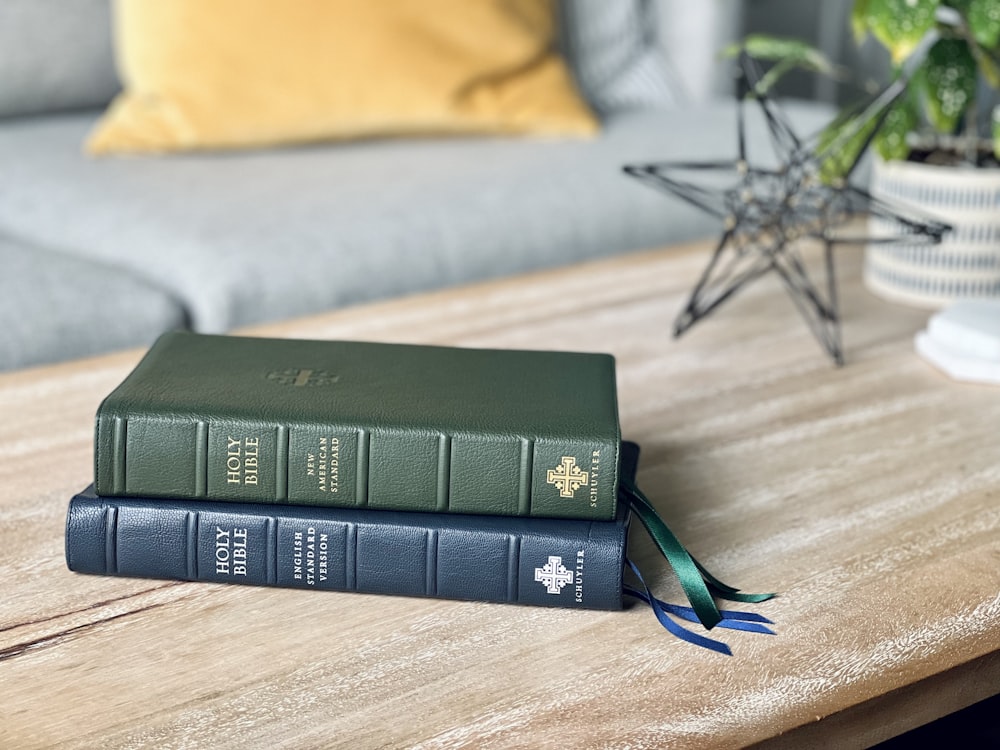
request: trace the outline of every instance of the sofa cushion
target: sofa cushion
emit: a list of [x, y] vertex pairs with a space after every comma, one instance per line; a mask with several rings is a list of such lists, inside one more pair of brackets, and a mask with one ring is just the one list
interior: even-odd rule
[[46, 363], [141, 344], [151, 344], [162, 331], [186, 326], [184, 309], [165, 292], [132, 277], [128, 272], [23, 243], [0, 234], [0, 321], [0, 370]]
[[[717, 232], [718, 224], [676, 198], [660, 195], [622, 174], [623, 164], [664, 159], [723, 158], [736, 150], [734, 104], [728, 100], [685, 112], [638, 110], [610, 116], [600, 137], [590, 141], [547, 141], [475, 138], [382, 141], [217, 155], [95, 160], [81, 156], [78, 143], [93, 123], [93, 115], [0, 123], [0, 229], [127, 272], [182, 302], [195, 330], [216, 332], [251, 323], [699, 237]], [[805, 105], [789, 108], [804, 131], [820, 126], [829, 111]], [[758, 154], [769, 153], [766, 134], [755, 118], [749, 145]]]
[[282, 4], [267, 0], [169, 0], [116, 0], [116, 58], [125, 86], [87, 143], [91, 153], [149, 153], [196, 149], [214, 149], [398, 135], [474, 133], [517, 133], [587, 136], [597, 131], [597, 121], [579, 95], [564, 60], [555, 50], [556, 2], [547, 0], [384, 0], [364, 3], [353, 0], [303, 0]]
[[564, 0], [562, 4], [561, 43], [582, 91], [589, 102], [599, 113], [606, 114], [637, 107], [661, 108], [675, 106], [681, 98], [671, 84], [661, 42], [658, 36], [660, 4], [653, 0]]
[[[0, 8], [0, 117], [105, 105], [121, 87], [113, 64], [110, 0], [2, 0]], [[584, 97], [601, 113], [636, 106], [668, 106], [678, 99], [664, 66], [662, 45], [656, 34], [660, 4], [657, 0], [561, 0], [560, 48], [565, 52]]]
[[1, 0], [0, 5], [0, 117], [105, 105], [120, 87], [114, 67], [111, 44], [109, 0]]

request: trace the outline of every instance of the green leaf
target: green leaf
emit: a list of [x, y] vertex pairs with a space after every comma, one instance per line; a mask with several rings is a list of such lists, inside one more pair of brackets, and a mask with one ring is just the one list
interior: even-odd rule
[[985, 51], [980, 45], [976, 44], [971, 46], [974, 57], [979, 67], [979, 70], [989, 85], [994, 88], [1000, 88], [1000, 64], [991, 57], [989, 52]]
[[850, 21], [855, 43], [860, 44], [868, 32], [868, 24], [867, 19], [870, 0], [855, 0], [852, 6]]
[[977, 79], [976, 63], [968, 44], [962, 39], [947, 38], [938, 40], [931, 48], [914, 81], [924, 97], [925, 111], [932, 126], [938, 131], [944, 133], [954, 132], [975, 94]]
[[997, 47], [1000, 42], [1000, 0], [970, 0], [966, 14], [968, 24], [973, 36], [977, 43], [989, 49]]
[[910, 55], [934, 24], [935, 14], [941, 0], [867, 0], [866, 25], [876, 37], [890, 52], [894, 63], [899, 64]]
[[832, 62], [821, 51], [798, 39], [753, 34], [748, 36], [741, 42], [731, 44], [723, 49], [721, 55], [726, 58], [736, 57], [744, 51], [753, 59], [776, 63], [761, 77], [756, 90], [761, 93], [768, 91], [786, 74], [796, 68], [840, 78], [844, 70]]
[[817, 154], [821, 157], [819, 177], [822, 182], [832, 184], [845, 177], [848, 171], [858, 159], [869, 135], [877, 124], [878, 118], [874, 116], [863, 121], [860, 114], [846, 114], [837, 118], [826, 127], [820, 134], [817, 145]]
[[742, 42], [734, 42], [725, 46], [719, 53], [719, 57], [723, 59], [730, 59], [738, 57], [741, 52], [743, 51], [744, 47]]
[[801, 40], [760, 34], [750, 34], [740, 43], [731, 44], [723, 50], [723, 57], [734, 57], [744, 50], [754, 59], [778, 62], [790, 61], [805, 69], [830, 74], [836, 73], [837, 68], [821, 51]]
[[909, 156], [910, 148], [906, 139], [907, 134], [914, 130], [918, 123], [918, 113], [912, 97], [904, 95], [888, 112], [873, 141], [873, 145], [880, 156], [885, 160], [904, 160]]

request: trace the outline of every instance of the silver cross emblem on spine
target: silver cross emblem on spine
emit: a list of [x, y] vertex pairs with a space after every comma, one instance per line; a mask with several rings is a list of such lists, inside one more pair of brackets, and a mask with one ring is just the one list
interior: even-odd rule
[[573, 583], [574, 575], [572, 571], [566, 569], [560, 556], [549, 556], [547, 564], [539, 568], [535, 568], [535, 575], [534, 580], [545, 585], [549, 594], [559, 594], [564, 586]]

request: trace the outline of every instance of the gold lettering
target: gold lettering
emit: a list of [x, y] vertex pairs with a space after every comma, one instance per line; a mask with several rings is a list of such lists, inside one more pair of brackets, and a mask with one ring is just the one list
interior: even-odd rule
[[307, 454], [306, 469], [306, 477], [314, 477], [316, 491], [323, 493], [337, 493], [339, 489], [339, 461], [341, 442], [338, 437], [326, 436], [319, 436], [316, 443], [312, 447], [316, 450]]
[[337, 493], [339, 489], [339, 455], [340, 443], [339, 438], [333, 437], [330, 442], [329, 472], [328, 474], [330, 493]]
[[227, 449], [227, 459], [226, 463], [227, 473], [227, 483], [232, 484], [239, 484], [241, 480], [239, 471], [240, 465], [240, 441], [231, 437], [226, 438], [228, 442]]
[[256, 437], [252, 438], [247, 437], [244, 441], [244, 447], [246, 455], [243, 466], [243, 481], [244, 485], [258, 486], [258, 466], [259, 438]]
[[598, 482], [600, 466], [600, 451], [595, 449], [592, 453], [592, 459], [590, 475], [589, 494], [590, 506], [595, 509], [598, 504]]
[[226, 470], [226, 480], [228, 484], [239, 484], [257, 486], [259, 477], [259, 437], [248, 437], [241, 440], [230, 436], [227, 439]]

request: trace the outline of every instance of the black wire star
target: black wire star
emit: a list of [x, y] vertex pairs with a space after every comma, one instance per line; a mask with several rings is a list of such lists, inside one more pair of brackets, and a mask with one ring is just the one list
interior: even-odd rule
[[[844, 364], [832, 250], [835, 244], [906, 243], [910, 244], [937, 243], [950, 227], [942, 222], [896, 207], [847, 182], [886, 115], [907, 86], [902, 76], [867, 105], [843, 116], [837, 136], [821, 144], [821, 131], [806, 139], [797, 136], [783, 112], [758, 85], [760, 77], [753, 61], [744, 54], [740, 59], [737, 113], [738, 158], [734, 161], [668, 162], [624, 166], [624, 172], [654, 187], [677, 196], [723, 221], [724, 230], [709, 262], [674, 325], [674, 337], [678, 337], [748, 283], [772, 270], [777, 273], [812, 331], [836, 364]], [[779, 165], [771, 169], [753, 166], [747, 162], [744, 108], [751, 99], [760, 105]], [[805, 236], [823, 242], [825, 285], [813, 283], [796, 242]], [[839, 230], [860, 213], [878, 217], [889, 234], [850, 236]], [[684, 172], [728, 176], [728, 187], [719, 189], [681, 179]], [[834, 178], [822, 169], [834, 163], [840, 165]]]

